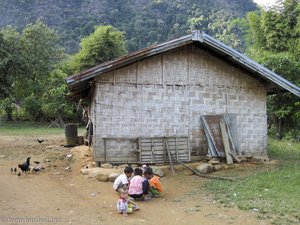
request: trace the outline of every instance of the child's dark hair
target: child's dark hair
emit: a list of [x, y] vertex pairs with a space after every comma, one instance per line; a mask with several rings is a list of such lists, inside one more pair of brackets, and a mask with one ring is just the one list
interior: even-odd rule
[[143, 172], [141, 168], [138, 167], [134, 169], [134, 175], [138, 175], [142, 176]]
[[144, 171], [144, 175], [153, 175], [153, 171], [151, 167], [146, 167]]
[[133, 168], [129, 166], [127, 166], [126, 168], [125, 166], [124, 173], [127, 174], [132, 173], [133, 172]]

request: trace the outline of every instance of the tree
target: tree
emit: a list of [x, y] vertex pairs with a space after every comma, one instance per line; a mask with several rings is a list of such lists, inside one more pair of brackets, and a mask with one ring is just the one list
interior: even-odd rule
[[64, 68], [55, 68], [50, 74], [47, 79], [48, 83], [45, 87], [45, 91], [41, 97], [42, 103], [41, 109], [44, 116], [48, 118], [51, 117], [55, 117], [59, 115], [66, 119], [74, 117], [74, 104], [69, 101], [66, 97], [68, 92], [67, 86], [64, 80], [67, 76], [68, 75], [64, 72]]
[[15, 29], [8, 27], [0, 31], [0, 50], [1, 58], [0, 71], [1, 83], [0, 87], [3, 91], [1, 96], [2, 100], [0, 102], [1, 107], [6, 113], [7, 119], [12, 120], [12, 112], [14, 105], [25, 110], [30, 117], [29, 119], [37, 120], [43, 118], [42, 109], [42, 96], [48, 83], [48, 77], [51, 72], [64, 57], [63, 49], [58, 46], [58, 37], [55, 31], [48, 27], [39, 20], [34, 24], [29, 24], [24, 28], [22, 33], [18, 33]]
[[[295, 136], [300, 135], [296, 133], [299, 132], [300, 122], [300, 102], [298, 97], [291, 93], [280, 93], [268, 96], [267, 102], [268, 110], [268, 118], [270, 126], [274, 126], [278, 137], [281, 138], [286, 134], [291, 131], [295, 130]], [[283, 74], [285, 78], [291, 81], [299, 86], [300, 84], [299, 73], [300, 75], [300, 68], [299, 63], [294, 60], [292, 56], [288, 53], [278, 53], [274, 54], [268, 53], [262, 60], [265, 66], [273, 69], [273, 71], [279, 74]]]
[[[278, 6], [267, 11], [261, 9], [260, 12], [252, 12], [247, 15], [247, 19], [250, 27], [248, 36], [251, 40], [251, 44], [247, 51], [250, 56], [270, 69], [281, 75], [288, 80], [300, 86], [300, 62], [299, 58], [300, 52], [300, 28], [300, 3], [295, 0], [285, 0]], [[294, 137], [300, 134], [299, 128], [300, 126], [300, 103], [299, 99], [290, 93], [278, 93], [274, 95], [268, 96], [267, 106], [268, 106], [269, 127], [275, 127], [278, 137], [282, 137], [290, 131], [292, 131]]]
[[52, 70], [55, 68], [57, 64], [61, 62], [64, 57], [64, 53], [63, 49], [58, 46], [58, 41], [59, 41], [57, 33], [52, 29], [51, 29], [39, 20], [37, 20], [35, 24], [29, 24], [24, 28], [20, 39], [22, 63], [22, 73], [20, 73], [18, 78], [14, 84], [16, 88], [15, 91], [15, 95], [20, 98], [26, 97], [32, 94], [32, 93], [36, 96], [41, 96], [44, 87], [47, 82], [47, 78]]
[[124, 45], [124, 37], [123, 33], [111, 26], [100, 26], [96, 27], [95, 26], [95, 30], [91, 35], [87, 37], [82, 39], [80, 43], [81, 47], [80, 51], [71, 58], [71, 66], [74, 72], [78, 72], [82, 70], [86, 69], [106, 61], [113, 59], [126, 53]]
[[7, 28], [0, 31], [0, 101], [8, 97], [11, 91], [12, 86], [13, 82], [17, 76], [17, 74], [21, 72], [19, 69], [22, 63], [20, 55], [20, 47], [19, 42], [20, 36], [18, 32], [14, 29], [8, 26]]

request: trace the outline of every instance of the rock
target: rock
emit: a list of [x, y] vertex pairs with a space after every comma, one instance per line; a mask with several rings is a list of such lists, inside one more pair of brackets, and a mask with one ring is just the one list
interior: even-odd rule
[[111, 173], [109, 176], [109, 180], [110, 182], [114, 182], [116, 179], [120, 174], [118, 173]]
[[108, 163], [104, 163], [106, 164], [101, 164], [101, 167], [104, 168], [109, 169], [113, 168], [113, 165], [112, 165]]
[[229, 169], [234, 169], [235, 168], [235, 164], [231, 164], [229, 165], [228, 166]]
[[163, 171], [158, 167], [152, 166], [151, 167], [152, 169], [154, 174], [160, 177], [163, 177], [164, 175]]
[[101, 182], [108, 182], [109, 180], [109, 179], [108, 175], [102, 174], [98, 174], [96, 177], [97, 180]]
[[89, 174], [89, 170], [87, 169], [81, 169], [81, 174], [86, 175], [88, 175]]
[[89, 172], [88, 177], [93, 178], [91, 177], [96, 177], [101, 174], [105, 174], [103, 170], [100, 169], [102, 168], [97, 168], [99, 167], [95, 168], [89, 169]]
[[213, 170], [216, 171], [222, 170], [222, 166], [220, 165], [213, 165]]
[[201, 173], [204, 174], [206, 174], [213, 171], [213, 167], [214, 169], [213, 165], [206, 163], [201, 165], [200, 165], [196, 167], [196, 170]]
[[244, 155], [240, 156], [240, 157], [242, 161], [247, 161], [252, 159], [254, 157], [251, 155]]
[[228, 168], [229, 170], [229, 166], [225, 164], [224, 165], [223, 163], [222, 168], [227, 170]]
[[121, 164], [123, 165], [119, 165], [118, 168], [118, 169], [122, 168], [123, 169], [129, 165], [127, 164]]
[[253, 156], [253, 158], [254, 160], [267, 162], [270, 161], [268, 156], [267, 155], [264, 155], [260, 156]]
[[208, 163], [214, 165], [220, 164], [220, 159], [216, 158], [211, 159]]

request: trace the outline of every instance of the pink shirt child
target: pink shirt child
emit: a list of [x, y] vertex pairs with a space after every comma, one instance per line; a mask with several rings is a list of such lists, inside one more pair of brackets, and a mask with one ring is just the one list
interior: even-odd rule
[[144, 178], [143, 177], [139, 175], [135, 175], [130, 181], [129, 189], [128, 191], [129, 195], [138, 195], [143, 194], [143, 181], [146, 179]]

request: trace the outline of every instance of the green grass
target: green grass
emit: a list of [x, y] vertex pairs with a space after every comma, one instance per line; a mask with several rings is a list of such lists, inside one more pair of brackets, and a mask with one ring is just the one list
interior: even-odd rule
[[276, 166], [264, 165], [262, 170], [261, 167], [253, 169], [252, 174], [245, 177], [239, 178], [234, 182], [230, 182], [214, 180], [209, 181], [206, 185], [206, 190], [213, 194], [216, 200], [227, 206], [237, 205], [240, 209], [247, 210], [257, 211], [258, 218], [269, 219], [275, 224], [300, 224], [300, 144], [286, 141], [278, 141], [273, 139], [269, 139], [268, 152], [270, 157], [277, 160], [278, 162]]
[[[5, 122], [7, 123], [0, 122], [0, 134], [3, 135], [42, 135], [57, 135], [64, 134], [64, 128], [48, 128], [49, 124], [49, 123], [29, 122], [25, 122], [21, 121], [23, 122]], [[83, 133], [84, 129], [85, 128], [81, 127], [77, 130], [79, 134]]]

